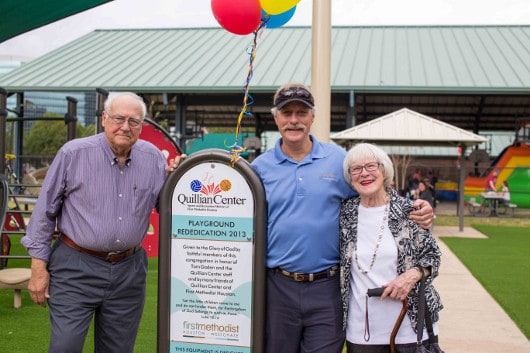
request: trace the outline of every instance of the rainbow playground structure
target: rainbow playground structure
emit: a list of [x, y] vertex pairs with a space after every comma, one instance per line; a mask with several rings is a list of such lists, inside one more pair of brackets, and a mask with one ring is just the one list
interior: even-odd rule
[[530, 125], [527, 121], [519, 130], [516, 135], [516, 139], [512, 145], [508, 146], [494, 159], [484, 175], [480, 177], [469, 177], [465, 179], [464, 190], [465, 200], [468, 201], [473, 197], [479, 202], [481, 198], [479, 195], [485, 191], [486, 179], [496, 168], [499, 172], [496, 186], [498, 191], [504, 180], [508, 181], [510, 191], [511, 201], [510, 202], [520, 207], [530, 208]]

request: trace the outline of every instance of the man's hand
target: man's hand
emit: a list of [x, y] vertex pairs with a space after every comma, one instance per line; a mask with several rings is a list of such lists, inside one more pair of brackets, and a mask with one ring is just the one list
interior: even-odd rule
[[427, 201], [420, 199], [417, 200], [415, 200], [413, 205], [415, 210], [410, 213], [409, 217], [416, 223], [425, 229], [431, 229], [434, 219], [434, 213], [433, 209]]
[[50, 277], [46, 267], [46, 262], [40, 259], [32, 258], [31, 265], [31, 275], [28, 287], [31, 299], [37, 304], [43, 307], [46, 307], [46, 300], [49, 299], [49, 285]]
[[180, 161], [186, 157], [186, 155], [184, 154], [182, 154], [173, 159], [170, 159], [166, 168], [166, 176], [172, 172], [177, 168], [180, 163]]

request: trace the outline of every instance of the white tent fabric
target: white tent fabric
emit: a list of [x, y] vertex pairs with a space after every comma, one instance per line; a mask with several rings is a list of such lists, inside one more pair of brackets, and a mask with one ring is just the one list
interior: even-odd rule
[[470, 147], [489, 140], [488, 139], [433, 118], [405, 108], [399, 110], [381, 117], [329, 136], [333, 141], [340, 145], [348, 145], [352, 143], [364, 141], [376, 143], [382, 145], [400, 145], [441, 146], [461, 146]]

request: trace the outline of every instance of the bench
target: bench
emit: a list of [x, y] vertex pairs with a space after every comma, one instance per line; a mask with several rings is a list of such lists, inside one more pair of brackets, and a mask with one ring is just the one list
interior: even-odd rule
[[22, 205], [24, 206], [24, 210], [27, 211], [29, 210], [29, 206], [31, 205], [35, 205], [37, 201], [37, 197], [30, 197], [16, 196], [12, 196], [11, 194], [11, 196], [17, 204]]
[[20, 308], [22, 304], [21, 295], [21, 290], [27, 290], [29, 282], [31, 275], [31, 270], [28, 268], [11, 268], [0, 270], [0, 289], [14, 289], [14, 308]]
[[476, 214], [481, 212], [481, 209], [483, 205], [480, 202], [479, 204], [473, 196], [472, 199], [471, 197], [468, 203], [469, 209], [469, 210], [472, 215], [476, 215]]
[[510, 217], [514, 216], [517, 205], [512, 203], [507, 204], [503, 203], [499, 203], [498, 207], [497, 214], [499, 217]]
[[517, 205], [512, 203], [508, 203], [510, 204], [506, 205], [507, 209], [506, 215], [513, 216], [515, 214], [515, 210], [517, 207]]

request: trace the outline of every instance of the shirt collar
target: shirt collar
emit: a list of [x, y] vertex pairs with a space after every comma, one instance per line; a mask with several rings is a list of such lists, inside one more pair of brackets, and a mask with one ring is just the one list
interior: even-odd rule
[[[99, 136], [99, 143], [102, 148], [104, 154], [106, 158], [112, 166], [113, 165], [118, 164], [118, 160], [114, 152], [112, 151], [104, 133], [100, 133]], [[126, 159], [125, 166], [129, 166], [131, 162], [134, 150], [134, 144], [133, 146], [130, 153], [128, 158]]]
[[[309, 154], [309, 159], [311, 160], [325, 158], [325, 152], [319, 142], [313, 135], [309, 134], [309, 138], [311, 139], [312, 143], [312, 148]], [[282, 138], [279, 138], [275, 145], [274, 154], [278, 164], [279, 164], [287, 160], [288, 158], [281, 148]]]

